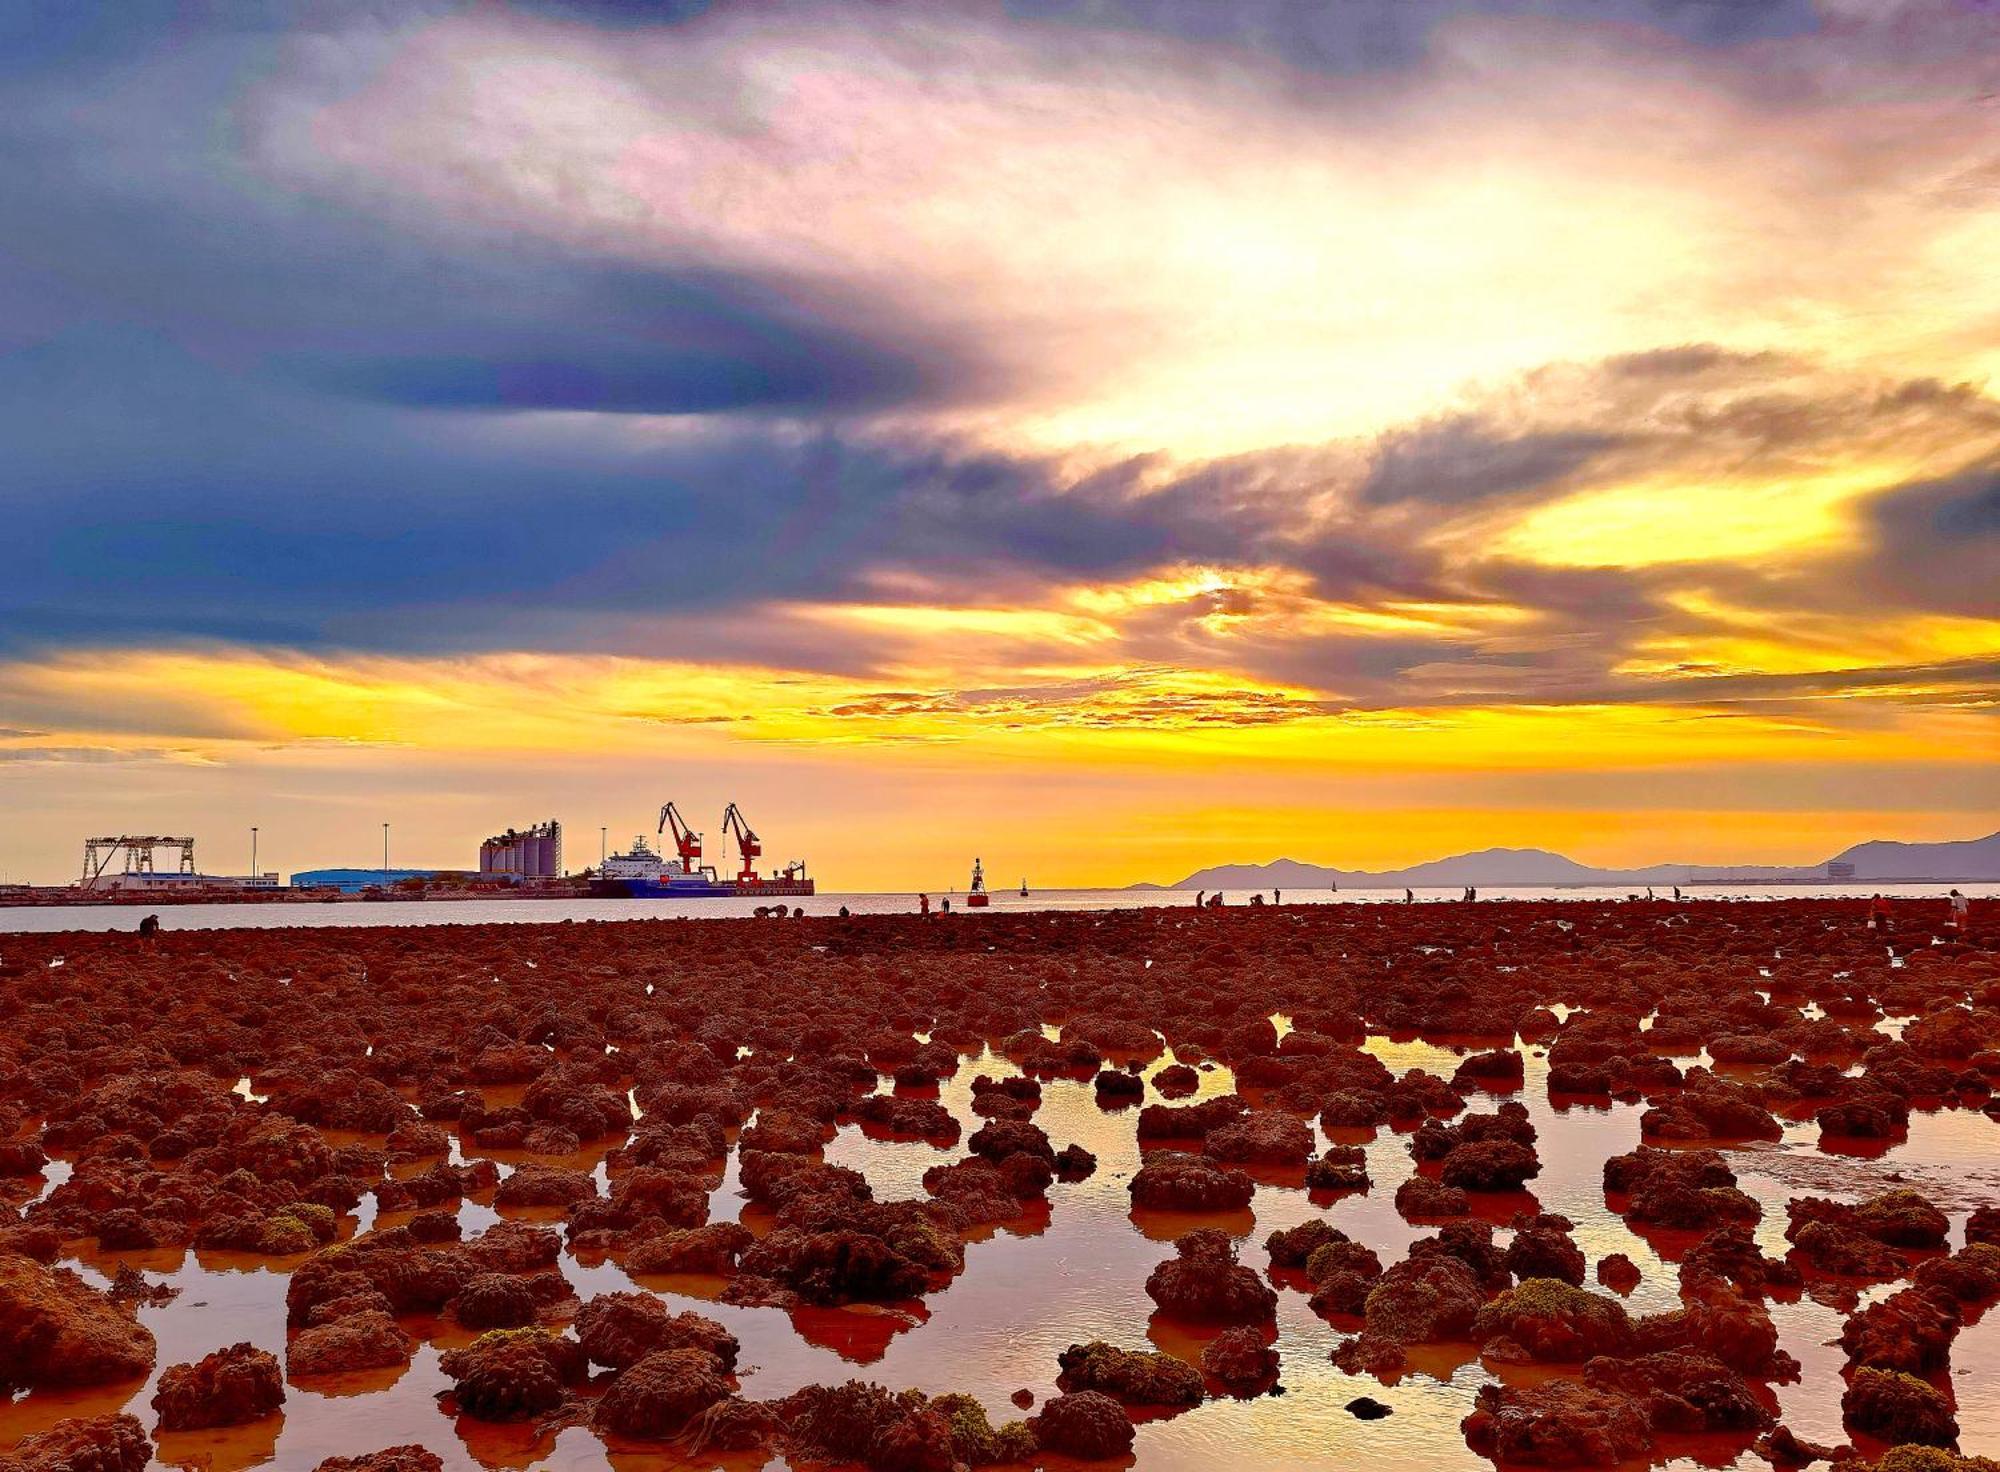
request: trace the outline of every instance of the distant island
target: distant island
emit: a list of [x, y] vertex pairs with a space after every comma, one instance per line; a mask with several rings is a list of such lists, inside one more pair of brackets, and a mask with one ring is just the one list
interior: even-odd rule
[[1387, 871], [1345, 870], [1281, 858], [1265, 864], [1220, 865], [1202, 869], [1173, 884], [1138, 883], [1127, 887], [1134, 890], [1391, 888], [1604, 885], [1684, 885], [1726, 883], [2000, 881], [2000, 831], [1981, 838], [1955, 842], [1909, 843], [1881, 840], [1860, 843], [1819, 864], [1804, 866], [1722, 866], [1667, 863], [1632, 869], [1600, 868], [1582, 864], [1556, 853], [1538, 849], [1492, 848]]

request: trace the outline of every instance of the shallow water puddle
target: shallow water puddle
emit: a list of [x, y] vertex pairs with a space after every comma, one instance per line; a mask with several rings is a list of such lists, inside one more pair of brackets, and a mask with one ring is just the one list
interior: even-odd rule
[[[760, 1400], [858, 1375], [893, 1387], [974, 1392], [997, 1421], [1019, 1413], [1008, 1399], [1018, 1388], [1049, 1395], [1060, 1351], [1096, 1337], [1198, 1360], [1208, 1335], [1156, 1315], [1143, 1283], [1174, 1237], [1196, 1225], [1220, 1225], [1243, 1238], [1245, 1261], [1262, 1268], [1264, 1235], [1321, 1215], [1392, 1262], [1429, 1229], [1404, 1222], [1391, 1204], [1396, 1186], [1413, 1171], [1403, 1134], [1342, 1131], [1365, 1145], [1372, 1190], [1321, 1202], [1267, 1171], [1249, 1210], [1215, 1217], [1132, 1210], [1126, 1188], [1142, 1157], [1134, 1131], [1138, 1109], [1105, 1110], [1086, 1081], [1046, 1080], [1036, 1120], [1058, 1144], [1082, 1143], [1100, 1162], [1090, 1181], [1053, 1187], [1050, 1208], [970, 1240], [964, 1273], [913, 1312], [870, 1308], [788, 1311], [716, 1303], [721, 1280], [644, 1278], [639, 1285], [720, 1320], [742, 1341], [741, 1382]], [[1277, 1325], [1284, 1394], [1247, 1401], [1219, 1399], [1174, 1416], [1142, 1419], [1135, 1451], [1139, 1466], [1208, 1471], [1221, 1464], [1304, 1470], [1344, 1462], [1484, 1469], [1458, 1430], [1479, 1386], [1494, 1378], [1470, 1345], [1421, 1348], [1391, 1383], [1341, 1373], [1329, 1358], [1346, 1333], [1312, 1314], [1301, 1291], [1282, 1291]], [[407, 1370], [362, 1373], [289, 1388], [284, 1416], [238, 1431], [167, 1434], [159, 1466], [302, 1467], [358, 1446], [421, 1440], [458, 1469], [527, 1467], [661, 1469], [692, 1465], [656, 1451], [617, 1452], [578, 1427], [548, 1436], [443, 1415], [437, 1324], [409, 1326], [428, 1338]], [[1526, 1085], [1517, 1095], [1537, 1125], [1543, 1170], [1529, 1191], [1481, 1201], [1477, 1213], [1503, 1227], [1519, 1209], [1561, 1212], [1590, 1260], [1623, 1251], [1644, 1275], [1626, 1305], [1637, 1314], [1676, 1306], [1675, 1265], [1604, 1204], [1602, 1161], [1639, 1143], [1639, 1105], [1555, 1108], [1547, 1100], [1545, 1058], [1524, 1044]], [[1782, 1144], [1731, 1151], [1742, 1185], [1767, 1208], [1757, 1236], [1768, 1252], [1783, 1252], [1784, 1200], [1805, 1188], [1851, 1198], [1912, 1177], [2000, 1185], [1996, 1126], [1981, 1114], [1917, 1114], [1908, 1141], [1871, 1159], [1822, 1154], [1809, 1127], [1793, 1127]], [[124, 1260], [180, 1290], [173, 1302], [139, 1311], [158, 1338], [160, 1368], [242, 1340], [284, 1354], [286, 1264], [225, 1253], [164, 1251], [81, 1257], [84, 1270], [104, 1277]], [[1775, 1387], [1784, 1421], [1809, 1440], [1841, 1441], [1839, 1313], [1806, 1298], [1772, 1305], [1784, 1347], [1806, 1367], [1800, 1383]], [[824, 1150], [827, 1160], [863, 1171], [882, 1200], [920, 1195], [923, 1171], [966, 1151], [875, 1137], [850, 1124]], [[1962, 1373], [2000, 1348], [1999, 1316], [1967, 1329], [1955, 1357], [1963, 1444], [1971, 1450], [2000, 1443], [2000, 1391], [1990, 1377]], [[0, 1410], [0, 1445], [62, 1417], [132, 1407], [147, 1419], [148, 1382], [90, 1393], [36, 1393]], [[1489, 1045], [1372, 1037], [1364, 1046], [1391, 1067], [1449, 1075], [1466, 1052]], [[973, 1076], [1017, 1074], [1009, 1060], [985, 1051], [940, 1085], [936, 1095], [970, 1134], [985, 1121], [971, 1110]], [[1670, 1464], [1764, 1466], [1740, 1442], [1713, 1437], [1670, 1448]], [[561, 1266], [581, 1297], [635, 1286], [619, 1266], [565, 1257]], [[560, 1213], [465, 1202], [458, 1212], [468, 1236], [501, 1219], [548, 1220]], [[734, 1153], [712, 1201], [712, 1220], [745, 1217]], [[1343, 1408], [1364, 1393], [1393, 1408], [1388, 1418], [1364, 1424]], [[1231, 1091], [1228, 1069], [1202, 1069], [1196, 1098]], [[603, 1147], [558, 1161], [605, 1179]], [[509, 1170], [528, 1155], [458, 1147], [452, 1157], [493, 1158]], [[519, 1098], [519, 1086], [488, 1086], [495, 1106]], [[1961, 1219], [1973, 1192], [1939, 1200]], [[1146, 1067], [1147, 1077], [1175, 1060], [1168, 1052]], [[69, 1170], [60, 1160], [48, 1172], [50, 1187]], [[1510, 1381], [1547, 1372], [1507, 1370]]]

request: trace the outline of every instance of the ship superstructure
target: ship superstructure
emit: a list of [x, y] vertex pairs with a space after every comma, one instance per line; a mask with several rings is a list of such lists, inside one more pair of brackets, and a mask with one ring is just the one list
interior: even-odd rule
[[762, 845], [733, 802], [724, 813], [724, 833], [736, 837], [742, 865], [737, 875], [725, 878], [712, 866], [701, 863], [704, 839], [684, 821], [675, 803], [669, 802], [661, 808], [657, 834], [665, 834], [671, 826], [677, 853], [671, 858], [654, 848], [641, 833], [626, 852], [607, 855], [591, 885], [594, 895], [623, 898], [777, 897], [808, 896], [816, 892], [816, 882], [806, 874], [805, 861], [797, 860], [766, 876], [754, 868]]

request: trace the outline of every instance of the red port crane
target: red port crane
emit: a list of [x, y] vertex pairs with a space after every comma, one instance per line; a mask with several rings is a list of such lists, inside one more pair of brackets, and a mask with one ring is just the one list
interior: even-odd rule
[[669, 801], [660, 811], [659, 832], [664, 833], [671, 824], [675, 842], [684, 870], [692, 875], [697, 868], [702, 852], [702, 838], [685, 821], [673, 802]]
[[733, 832], [737, 840], [742, 860], [742, 868], [737, 877], [740, 882], [756, 882], [758, 878], [754, 863], [762, 852], [760, 840], [747, 823], [737, 805], [731, 802], [723, 815], [722, 826], [725, 837]]

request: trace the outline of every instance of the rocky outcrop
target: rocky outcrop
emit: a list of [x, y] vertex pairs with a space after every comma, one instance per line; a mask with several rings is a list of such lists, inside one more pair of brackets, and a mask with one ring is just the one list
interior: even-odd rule
[[0, 1391], [98, 1385], [141, 1376], [152, 1370], [156, 1351], [154, 1336], [130, 1314], [69, 1270], [45, 1267], [24, 1256], [0, 1254]]
[[151, 1402], [161, 1430], [180, 1431], [241, 1425], [277, 1412], [285, 1400], [283, 1374], [276, 1357], [245, 1342], [211, 1353], [196, 1363], [171, 1366], [162, 1374]]

